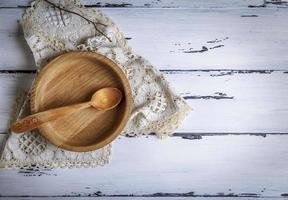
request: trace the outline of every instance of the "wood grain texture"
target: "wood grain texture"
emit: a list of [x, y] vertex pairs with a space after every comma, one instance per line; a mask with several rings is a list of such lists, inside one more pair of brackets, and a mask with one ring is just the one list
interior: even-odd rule
[[[113, 19], [125, 34], [126, 38], [130, 39], [129, 43], [136, 52], [149, 60], [159, 69], [282, 69], [286, 69], [288, 60], [286, 53], [288, 49], [286, 22], [288, 21], [287, 9], [283, 8], [261, 8], [253, 9], [249, 8], [227, 9], [149, 9], [142, 9], [124, 8], [118, 9], [106, 8], [101, 10]], [[5, 70], [24, 70], [35, 69], [34, 61], [30, 51], [23, 37], [20, 26], [17, 22], [22, 14], [24, 9], [0, 9], [0, 40], [1, 44], [0, 49], [0, 69]], [[256, 17], [242, 17], [251, 15]], [[163, 30], [165, 30], [165, 34], [163, 37]]]
[[21, 133], [31, 131], [35, 129], [40, 127], [44, 124], [72, 114], [88, 108], [92, 106], [91, 105], [90, 102], [83, 102], [85, 103], [71, 104], [73, 105], [64, 106], [57, 108], [51, 109], [33, 114], [31, 114], [14, 122], [10, 127], [12, 132], [17, 133]]
[[100, 111], [91, 106], [86, 107], [79, 111], [50, 122], [43, 124], [39, 129], [40, 133], [52, 143], [62, 148], [72, 151], [90, 151], [101, 148], [109, 143], [117, 137], [126, 125], [132, 110], [133, 106], [132, 92], [128, 80], [120, 67], [109, 59], [99, 54], [88, 52], [70, 52], [61, 55], [47, 64], [38, 75], [33, 86], [31, 97], [31, 112], [35, 113], [63, 106], [67, 106], [73, 104], [90, 101], [93, 94], [98, 90], [108, 87], [118, 88], [123, 94], [123, 98], [120, 104], [115, 108], [108, 111]]
[[[172, 87], [176, 88], [194, 109], [177, 131], [179, 133], [210, 133], [214, 134], [229, 133], [288, 133], [288, 106], [286, 102], [288, 102], [288, 73], [285, 71], [219, 71], [163, 71], [167, 80], [171, 83]], [[5, 132], [7, 129], [8, 120], [11, 112], [17, 89], [22, 87], [28, 89], [29, 83], [34, 75], [32, 74], [23, 74], [0, 74], [0, 85], [4, 86], [0, 91], [0, 95], [3, 97], [0, 102], [0, 132]]]
[[78, 103], [47, 110], [35, 113], [27, 116], [21, 119], [19, 119], [11, 125], [12, 132], [17, 133], [21, 133], [33, 130], [48, 122], [56, 120], [65, 116], [73, 114], [87, 108], [92, 107], [99, 111], [107, 111], [113, 109], [118, 106], [122, 99], [122, 93], [119, 89], [112, 87], [106, 87], [96, 91], [93, 95], [90, 100], [83, 103]]
[[35, 171], [27, 170], [0, 170], [0, 195], [5, 196], [15, 195], [44, 196], [70, 195], [75, 196], [80, 195], [84, 197], [107, 195], [132, 195], [169, 196], [178, 196], [217, 195], [223, 196], [276, 197], [283, 197], [287, 194], [288, 176], [288, 151], [287, 146], [288, 136], [269, 136], [265, 138], [253, 136], [208, 136], [200, 140], [184, 140], [180, 138], [169, 138], [162, 141], [152, 137], [146, 138], [119, 138], [113, 142], [113, 148], [111, 164], [94, 169], [87, 168], [66, 170], [64, 169]]

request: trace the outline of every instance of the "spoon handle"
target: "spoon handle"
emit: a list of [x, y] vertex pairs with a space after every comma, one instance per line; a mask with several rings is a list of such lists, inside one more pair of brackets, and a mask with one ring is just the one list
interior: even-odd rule
[[33, 130], [34, 129], [39, 127], [43, 124], [50, 121], [55, 120], [66, 115], [69, 115], [74, 113], [82, 109], [90, 107], [90, 102], [84, 102], [86, 103], [82, 103], [71, 105], [66, 106], [45, 111], [41, 112], [28, 116], [13, 123], [11, 127], [12, 132], [16, 133], [20, 133]]

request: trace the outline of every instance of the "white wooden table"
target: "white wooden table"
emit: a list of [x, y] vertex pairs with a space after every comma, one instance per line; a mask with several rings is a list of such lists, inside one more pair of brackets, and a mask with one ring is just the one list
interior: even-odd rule
[[[284, 2], [275, 4], [267, 3], [266, 7], [258, 6], [264, 2], [256, 0], [205, 0], [143, 0], [139, 1], [125, 0], [107, 0], [103, 1], [83, 0], [83, 3], [92, 7], [97, 7], [110, 16], [121, 28], [135, 51], [147, 58], [160, 69], [171, 83], [188, 101], [194, 110], [173, 136], [165, 140], [159, 140], [152, 137], [130, 138], [120, 137], [113, 144], [113, 153], [110, 165], [92, 169], [62, 169], [33, 171], [0, 169], [0, 195], [4, 199], [27, 199], [44, 197], [48, 199], [76, 197], [80, 199], [97, 196], [101, 199], [134, 199], [135, 195], [141, 199], [158, 199], [163, 196], [178, 199], [185, 197], [194, 197], [199, 200], [207, 198], [211, 200], [224, 198], [228, 200], [251, 199], [260, 197], [266, 199], [285, 199], [288, 195], [288, 14], [288, 4]], [[24, 40], [18, 20], [28, 4], [27, 0], [0, 0], [0, 138], [4, 138], [17, 89], [28, 88], [35, 71], [32, 54]]]

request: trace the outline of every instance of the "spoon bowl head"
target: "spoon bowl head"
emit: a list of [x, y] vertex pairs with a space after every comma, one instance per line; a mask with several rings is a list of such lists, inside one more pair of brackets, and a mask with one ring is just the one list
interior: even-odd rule
[[103, 88], [95, 92], [92, 97], [90, 103], [93, 107], [99, 110], [109, 110], [115, 108], [121, 101], [122, 97], [122, 93], [119, 89], [112, 87], [105, 87], [107, 88]]

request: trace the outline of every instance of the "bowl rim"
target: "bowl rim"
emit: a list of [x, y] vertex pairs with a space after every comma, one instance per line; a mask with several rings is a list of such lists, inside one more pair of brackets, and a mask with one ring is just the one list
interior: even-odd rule
[[114, 131], [114, 132], [99, 142], [90, 145], [84, 146], [75, 146], [64, 143], [50, 136], [54, 134], [48, 134], [44, 131], [43, 127], [39, 127], [38, 129], [41, 135], [45, 137], [49, 141], [56, 146], [63, 149], [71, 151], [80, 152], [84, 152], [96, 150], [101, 148], [107, 145], [113, 141], [122, 131], [125, 127], [128, 121], [132, 111], [133, 105], [133, 101], [132, 92], [129, 81], [126, 76], [122, 69], [113, 61], [105, 56], [95, 52], [83, 51], [72, 51], [65, 53], [61, 54], [53, 59], [43, 67], [39, 73], [37, 73], [36, 77], [33, 82], [31, 90], [30, 107], [32, 114], [36, 112], [36, 107], [35, 109], [36, 104], [35, 99], [38, 86], [42, 78], [45, 74], [49, 67], [54, 65], [58, 60], [64, 57], [73, 55], [73, 54], [81, 57], [81, 54], [86, 55], [92, 56], [102, 62], [111, 67], [111, 68], [117, 75], [120, 79], [124, 89], [126, 105], [125, 107], [123, 116], [119, 125]]

